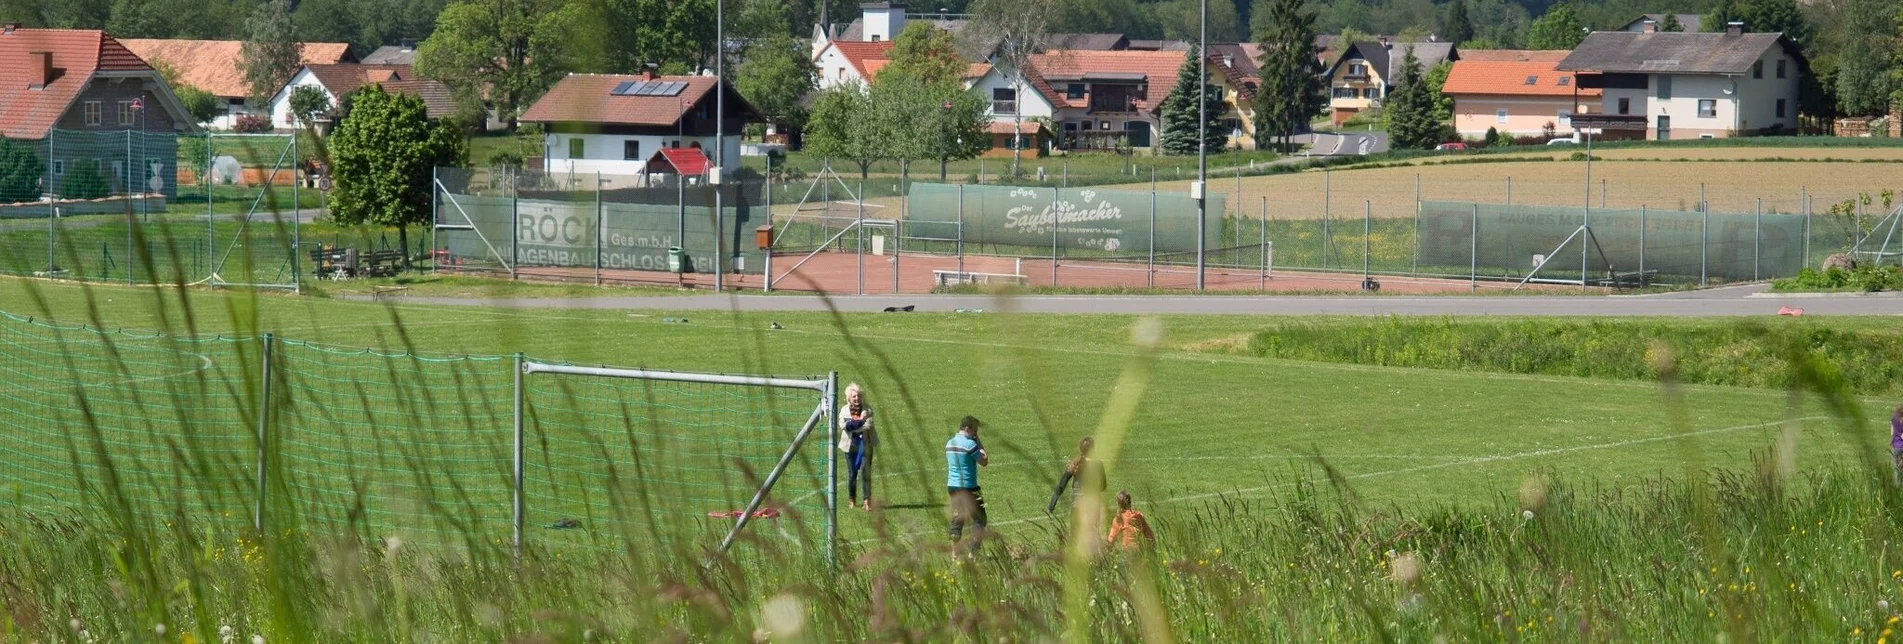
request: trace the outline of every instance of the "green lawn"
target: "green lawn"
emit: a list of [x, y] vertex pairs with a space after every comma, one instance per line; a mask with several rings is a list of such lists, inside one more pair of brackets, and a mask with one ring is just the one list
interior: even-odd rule
[[[994, 521], [1006, 526], [1039, 520], [1057, 466], [1079, 437], [1094, 430], [1116, 380], [1132, 354], [1125, 341], [1133, 319], [1113, 316], [1018, 316], [1001, 313], [928, 315], [532, 310], [407, 306], [219, 293], [191, 295], [189, 325], [174, 296], [144, 288], [52, 286], [8, 281], [0, 289], [15, 314], [119, 328], [248, 336], [252, 327], [321, 346], [500, 356], [521, 352], [540, 360], [678, 370], [805, 375], [838, 370], [843, 381], [862, 381], [881, 413], [880, 496], [906, 531], [938, 531], [944, 465], [938, 449], [962, 414], [982, 417], [995, 462], [983, 475]], [[1768, 449], [1787, 410], [1781, 390], [1689, 386], [1685, 408], [1694, 436], [1674, 438], [1658, 386], [1637, 382], [1310, 363], [1207, 353], [1264, 324], [1248, 317], [1165, 317], [1166, 342], [1111, 483], [1160, 508], [1230, 495], [1271, 500], [1289, 491], [1289, 479], [1323, 456], [1371, 502], [1415, 506], [1483, 504], [1514, 490], [1531, 471], [1622, 486], [1688, 466], [1743, 466], [1752, 451]], [[393, 507], [373, 507], [369, 517], [387, 528], [424, 515], [401, 460], [384, 462], [381, 476], [343, 455], [371, 459], [376, 441], [455, 477], [488, 519], [507, 518], [506, 492], [507, 362], [500, 359], [431, 362], [294, 347], [281, 349], [281, 367], [297, 393], [283, 422], [308, 433], [332, 427], [346, 437], [284, 444], [286, 462], [301, 461], [330, 481], [322, 503], [342, 504], [350, 472], [376, 480]], [[580, 498], [581, 481], [628, 462], [618, 426], [643, 408], [640, 385], [610, 381], [563, 384], [541, 375], [532, 404], [559, 440], [547, 439], [546, 497], [533, 502], [532, 522], [607, 509], [604, 500]], [[191, 351], [125, 338], [120, 344], [150, 352], [151, 373], [131, 371], [112, 382], [140, 382], [176, 371], [218, 374], [206, 390], [217, 392], [256, 355], [246, 343], [212, 343]], [[685, 427], [749, 425], [767, 445], [791, 435], [808, 402], [756, 398], [727, 406], [682, 404]], [[1806, 466], [1839, 460], [1851, 449], [1810, 409], [1800, 459]], [[852, 540], [871, 536], [863, 513], [842, 511], [843, 534]], [[1867, 328], [1889, 320], [1801, 320], [1779, 324]], [[811, 502], [811, 477], [786, 484], [781, 499]], [[817, 463], [826, 445], [817, 440], [806, 449], [807, 463]], [[710, 391], [659, 393], [694, 400]], [[708, 487], [733, 483], [697, 474]], [[102, 355], [95, 371], [117, 368]], [[1881, 428], [1871, 427], [1868, 441], [1878, 445]], [[43, 418], [9, 424], [44, 426]]]

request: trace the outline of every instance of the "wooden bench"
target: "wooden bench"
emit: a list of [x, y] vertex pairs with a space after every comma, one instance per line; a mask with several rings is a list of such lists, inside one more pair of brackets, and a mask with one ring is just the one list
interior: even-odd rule
[[1019, 274], [987, 273], [950, 270], [933, 270], [934, 283], [938, 286], [1003, 283], [1018, 285], [1024, 285], [1028, 283], [1027, 276]]
[[1642, 271], [1612, 272], [1602, 284], [1616, 288], [1641, 288], [1649, 286], [1658, 273], [1657, 269], [1649, 269]]
[[377, 250], [362, 254], [362, 275], [368, 277], [393, 277], [400, 271], [403, 261], [403, 252], [398, 250]]

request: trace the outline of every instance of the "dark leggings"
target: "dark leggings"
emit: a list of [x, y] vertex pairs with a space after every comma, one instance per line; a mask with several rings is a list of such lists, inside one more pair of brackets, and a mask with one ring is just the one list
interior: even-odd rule
[[859, 491], [860, 481], [863, 475], [865, 493], [864, 500], [871, 501], [873, 497], [873, 489], [871, 467], [872, 456], [863, 434], [852, 435], [851, 449], [848, 454], [849, 478], [848, 476], [849, 499], [855, 502], [860, 498]]

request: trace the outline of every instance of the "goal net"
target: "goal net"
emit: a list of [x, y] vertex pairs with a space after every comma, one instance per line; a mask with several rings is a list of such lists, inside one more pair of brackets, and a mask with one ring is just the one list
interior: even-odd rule
[[784, 539], [800, 543], [830, 543], [834, 533], [832, 506], [830, 426], [835, 377], [776, 378], [577, 366], [526, 361], [520, 367], [517, 525], [530, 532], [521, 539], [586, 542], [607, 547], [627, 547], [622, 539], [640, 539], [652, 543], [704, 543], [715, 537], [723, 550], [747, 529], [755, 539]]

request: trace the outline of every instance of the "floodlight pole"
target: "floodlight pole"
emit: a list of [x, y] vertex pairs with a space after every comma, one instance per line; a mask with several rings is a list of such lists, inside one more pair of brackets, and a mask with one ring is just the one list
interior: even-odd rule
[[716, 130], [715, 153], [716, 157], [713, 186], [714, 198], [714, 252], [715, 256], [714, 285], [716, 292], [722, 291], [725, 260], [723, 256], [722, 233], [723, 216], [722, 209], [722, 186], [725, 180], [724, 175], [724, 62], [725, 52], [724, 29], [724, 0], [716, 0], [716, 69], [714, 90], [716, 94]]
[[1198, 102], [1195, 113], [1198, 123], [1198, 179], [1191, 192], [1197, 203], [1198, 215], [1196, 231], [1197, 238], [1196, 275], [1196, 290], [1203, 291], [1206, 285], [1206, 195], [1207, 165], [1206, 132], [1207, 86], [1208, 0], [1200, 0], [1200, 31], [1198, 49]]

